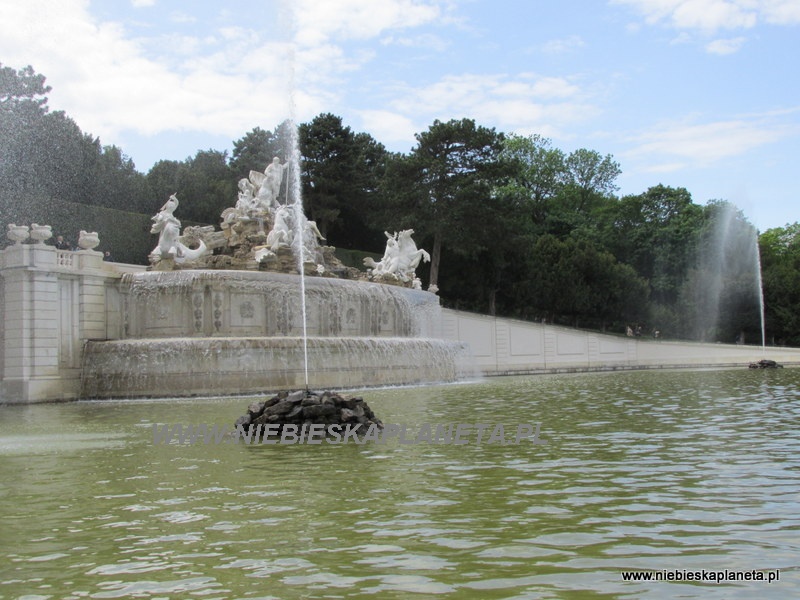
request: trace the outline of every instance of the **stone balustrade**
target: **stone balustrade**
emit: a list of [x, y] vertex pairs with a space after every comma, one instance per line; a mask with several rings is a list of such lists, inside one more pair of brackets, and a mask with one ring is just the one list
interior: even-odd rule
[[80, 392], [82, 352], [87, 339], [108, 339], [109, 329], [120, 318], [108, 314], [106, 301], [116, 293], [116, 284], [124, 271], [144, 270], [144, 267], [104, 262], [102, 253], [91, 250], [64, 251], [43, 243], [19, 243], [0, 250], [0, 403], [22, 403], [76, 399]]

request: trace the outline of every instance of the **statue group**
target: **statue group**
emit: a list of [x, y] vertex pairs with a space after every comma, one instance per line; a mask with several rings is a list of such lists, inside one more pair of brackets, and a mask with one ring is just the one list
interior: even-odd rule
[[381, 261], [376, 263], [371, 257], [364, 258], [364, 265], [368, 267], [368, 274], [371, 279], [389, 282], [393, 279], [403, 283], [409, 283], [416, 288], [420, 288], [421, 284], [415, 274], [415, 270], [421, 261], [430, 262], [430, 256], [427, 251], [417, 248], [416, 244], [411, 237], [414, 232], [413, 228], [391, 234], [384, 232], [387, 238], [386, 248]]
[[176, 268], [257, 269], [291, 272], [303, 271], [310, 274], [357, 279], [366, 279], [422, 289], [414, 271], [421, 261], [430, 261], [427, 251], [418, 248], [411, 237], [414, 231], [410, 229], [390, 234], [386, 231], [387, 243], [383, 257], [379, 263], [370, 258], [364, 260], [367, 272], [343, 265], [334, 255], [335, 248], [321, 245], [325, 240], [314, 221], [307, 219], [300, 206], [289, 202], [288, 184], [284, 186], [285, 174], [290, 165], [275, 157], [262, 172], [252, 171], [238, 182], [238, 196], [235, 206], [225, 209], [221, 215], [221, 232], [211, 227], [187, 227], [181, 235], [181, 221], [173, 214], [179, 205], [177, 194], [172, 194], [152, 220], [151, 234], [159, 234], [158, 244], [149, 257], [153, 270], [171, 270]]

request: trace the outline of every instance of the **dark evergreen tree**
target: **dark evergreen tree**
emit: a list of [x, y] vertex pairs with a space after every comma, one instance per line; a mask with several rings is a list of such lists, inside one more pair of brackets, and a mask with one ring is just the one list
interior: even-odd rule
[[499, 160], [504, 136], [493, 129], [477, 126], [473, 120], [464, 119], [445, 122], [435, 121], [427, 131], [417, 135], [417, 145], [408, 156], [397, 157], [389, 163], [384, 189], [398, 227], [413, 227], [418, 233], [418, 239], [427, 239], [431, 249], [430, 284], [438, 286], [439, 272], [443, 247], [464, 256], [472, 256], [489, 247], [492, 241], [487, 226], [497, 214], [494, 190], [505, 183], [503, 162]]

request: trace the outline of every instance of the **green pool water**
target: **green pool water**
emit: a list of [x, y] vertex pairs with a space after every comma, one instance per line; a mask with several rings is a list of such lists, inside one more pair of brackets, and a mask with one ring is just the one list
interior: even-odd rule
[[[164, 399], [0, 407], [0, 598], [280, 598], [786, 598], [800, 595], [800, 370], [657, 371], [490, 379], [472, 384], [359, 391], [382, 421], [417, 428], [424, 424], [539, 424], [543, 444], [476, 444], [421, 444], [377, 443], [333, 445], [153, 444], [153, 424], [232, 424], [254, 398]], [[777, 582], [624, 582], [622, 572], [627, 571], [781, 572]]]

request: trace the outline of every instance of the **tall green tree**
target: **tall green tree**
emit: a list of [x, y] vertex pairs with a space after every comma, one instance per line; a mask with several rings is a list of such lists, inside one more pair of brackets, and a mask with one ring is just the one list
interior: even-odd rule
[[512, 174], [509, 182], [502, 191], [517, 197], [519, 202], [527, 206], [534, 223], [543, 224], [551, 208], [551, 203], [565, 184], [567, 175], [566, 157], [562, 151], [552, 147], [551, 141], [538, 135], [533, 135], [526, 137], [510, 134], [505, 137], [503, 144], [502, 158], [511, 164]]
[[284, 162], [286, 159], [288, 142], [284, 141], [281, 136], [282, 131], [279, 126], [272, 132], [256, 127], [241, 138], [233, 142], [233, 149], [229, 166], [233, 177], [237, 180], [248, 177], [250, 170], [263, 171], [276, 155]]
[[630, 266], [619, 263], [612, 255], [589, 240], [570, 237], [560, 240], [552, 234], [545, 234], [538, 238], [531, 252], [537, 267], [531, 271], [531, 286], [536, 292], [533, 301], [539, 313], [551, 321], [558, 321], [558, 317], [566, 317], [572, 325], [587, 324], [596, 325], [604, 329], [611, 324], [623, 325], [643, 321], [646, 316], [646, 308], [649, 291], [646, 283]]
[[362, 212], [367, 209], [377, 194], [378, 181], [383, 171], [386, 153], [384, 148], [367, 134], [357, 134], [344, 124], [339, 116], [328, 113], [319, 115], [310, 122], [299, 125], [299, 136], [302, 159], [302, 189], [304, 206], [322, 233], [332, 244], [354, 248], [352, 236], [363, 239], [366, 226]]
[[36, 73], [31, 65], [18, 70], [0, 64], [0, 114], [7, 114], [18, 113], [22, 110], [41, 115], [48, 111], [46, 95], [53, 89], [49, 86], [45, 85], [46, 77]]
[[177, 172], [177, 186], [168, 193], [179, 192], [180, 207], [177, 215], [180, 219], [209, 224], [217, 224], [222, 211], [236, 202], [236, 185], [228, 166], [227, 152], [211, 150], [197, 152], [195, 156], [183, 162]]
[[417, 144], [409, 156], [398, 157], [390, 163], [384, 185], [393, 208], [396, 226], [413, 226], [419, 233], [419, 238], [427, 237], [431, 242], [430, 285], [438, 286], [442, 248], [446, 246], [459, 255], [473, 255], [491, 244], [486, 226], [495, 208], [493, 190], [503, 183], [504, 169], [501, 157], [503, 135], [492, 129], [476, 125], [471, 118], [444, 122], [436, 120], [427, 131], [416, 135]]
[[759, 239], [765, 307], [766, 307], [767, 329], [770, 343], [800, 346], [800, 223], [796, 222], [782, 227], [769, 229], [760, 235]]
[[595, 150], [579, 149], [569, 154], [565, 159], [566, 175], [565, 187], [568, 193], [567, 195], [573, 199], [574, 210], [579, 213], [589, 209], [596, 199], [613, 194], [618, 188], [615, 181], [621, 173], [620, 165], [609, 155], [603, 156]]

